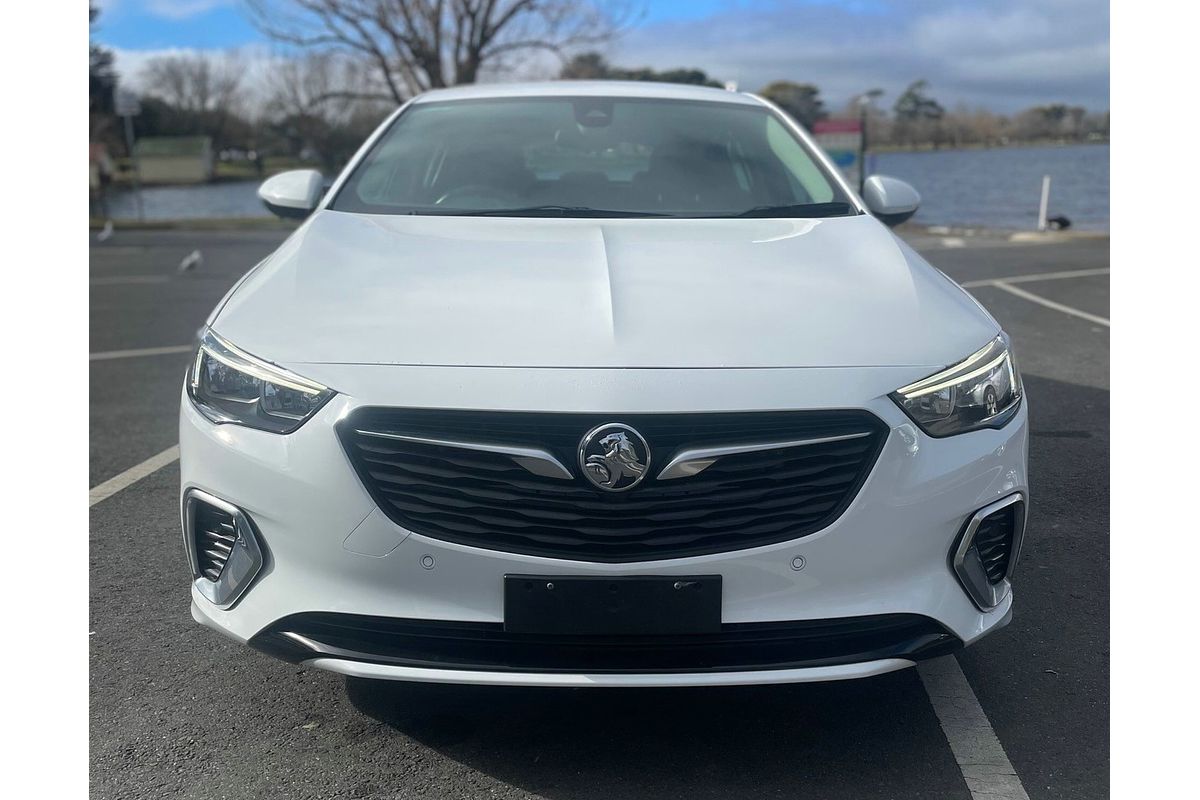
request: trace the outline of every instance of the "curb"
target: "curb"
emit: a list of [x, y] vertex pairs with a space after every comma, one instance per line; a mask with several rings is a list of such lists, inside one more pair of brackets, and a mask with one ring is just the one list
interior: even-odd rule
[[1018, 243], [1059, 243], [1084, 240], [1108, 240], [1111, 232], [1105, 231], [1077, 230], [1053, 231], [1030, 231], [977, 227], [956, 227], [936, 225], [909, 225], [899, 226], [896, 230], [898, 234], [923, 235], [938, 238], [971, 239], [988, 239]]
[[119, 219], [105, 220], [94, 218], [89, 218], [89, 231], [102, 230], [107, 222], [111, 222], [114, 229], [119, 231], [200, 230], [206, 231], [219, 230], [293, 230], [299, 226], [297, 222], [284, 220], [273, 217], [242, 217], [238, 218], [202, 218], [163, 220], [153, 220]]

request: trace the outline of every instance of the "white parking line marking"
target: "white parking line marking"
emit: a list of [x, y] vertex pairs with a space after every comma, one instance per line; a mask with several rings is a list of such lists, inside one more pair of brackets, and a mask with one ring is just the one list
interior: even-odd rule
[[1086, 269], [1010, 276], [999, 278], [978, 280], [966, 282], [959, 284], [964, 288], [991, 286], [998, 282], [1003, 282], [1007, 284], [1088, 277], [1110, 274], [1110, 268], [1097, 268], [1095, 269]]
[[920, 662], [918, 671], [940, 724], [973, 799], [978, 800], [1028, 800], [1028, 796], [955, 657], [951, 655]]
[[129, 275], [127, 276], [113, 276], [96, 278], [90, 279], [90, 285], [96, 286], [102, 285], [145, 284], [155, 284], [169, 282], [170, 276], [154, 275]]
[[1051, 309], [1095, 323], [1110, 328], [1110, 321], [1105, 318], [1059, 303], [1029, 292], [1000, 280], [996, 280], [991, 284], [996, 288]]
[[174, 346], [99, 352], [89, 354], [89, 359], [93, 361], [162, 355], [191, 352], [193, 345]]
[[177, 444], [173, 446], [90, 489], [89, 494], [89, 507], [93, 506], [179, 459], [179, 448]]

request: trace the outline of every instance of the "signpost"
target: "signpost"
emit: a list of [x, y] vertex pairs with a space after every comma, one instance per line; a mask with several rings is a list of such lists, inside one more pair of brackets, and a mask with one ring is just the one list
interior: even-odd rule
[[141, 112], [140, 101], [136, 95], [126, 90], [117, 89], [114, 98], [114, 107], [115, 113], [123, 118], [125, 137], [128, 151], [134, 167], [134, 184], [136, 205], [139, 222], [144, 221], [144, 209], [141, 191], [140, 166], [134, 150], [134, 139], [132, 118]]
[[1048, 210], [1048, 204], [1051, 182], [1051, 175], [1044, 175], [1042, 181], [1041, 195], [1039, 207], [1037, 230], [1044, 233], [1048, 228], [1048, 222], [1047, 218]]
[[855, 119], [824, 119], [813, 123], [812, 130], [813, 137], [850, 183], [862, 191], [863, 169], [863, 146], [862, 121]]

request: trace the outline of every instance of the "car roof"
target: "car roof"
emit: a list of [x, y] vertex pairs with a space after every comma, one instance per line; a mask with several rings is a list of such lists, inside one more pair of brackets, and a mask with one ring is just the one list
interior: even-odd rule
[[761, 106], [761, 101], [749, 94], [709, 87], [684, 84], [632, 81], [602, 81], [560, 80], [554, 81], [519, 83], [473, 84], [433, 90], [421, 94], [413, 99], [414, 103], [518, 97], [591, 96], [693, 100]]

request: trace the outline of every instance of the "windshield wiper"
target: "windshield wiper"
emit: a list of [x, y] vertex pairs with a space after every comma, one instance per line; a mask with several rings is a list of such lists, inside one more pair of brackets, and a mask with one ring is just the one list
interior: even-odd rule
[[853, 207], [847, 202], [823, 202], [819, 203], [780, 205], [764, 205], [751, 208], [733, 216], [742, 217], [764, 217], [809, 218], [844, 216], [853, 214]]
[[605, 218], [665, 217], [672, 215], [653, 212], [600, 209], [583, 206], [545, 205], [523, 207], [495, 209], [471, 210], [452, 213], [456, 216], [511, 216]]

